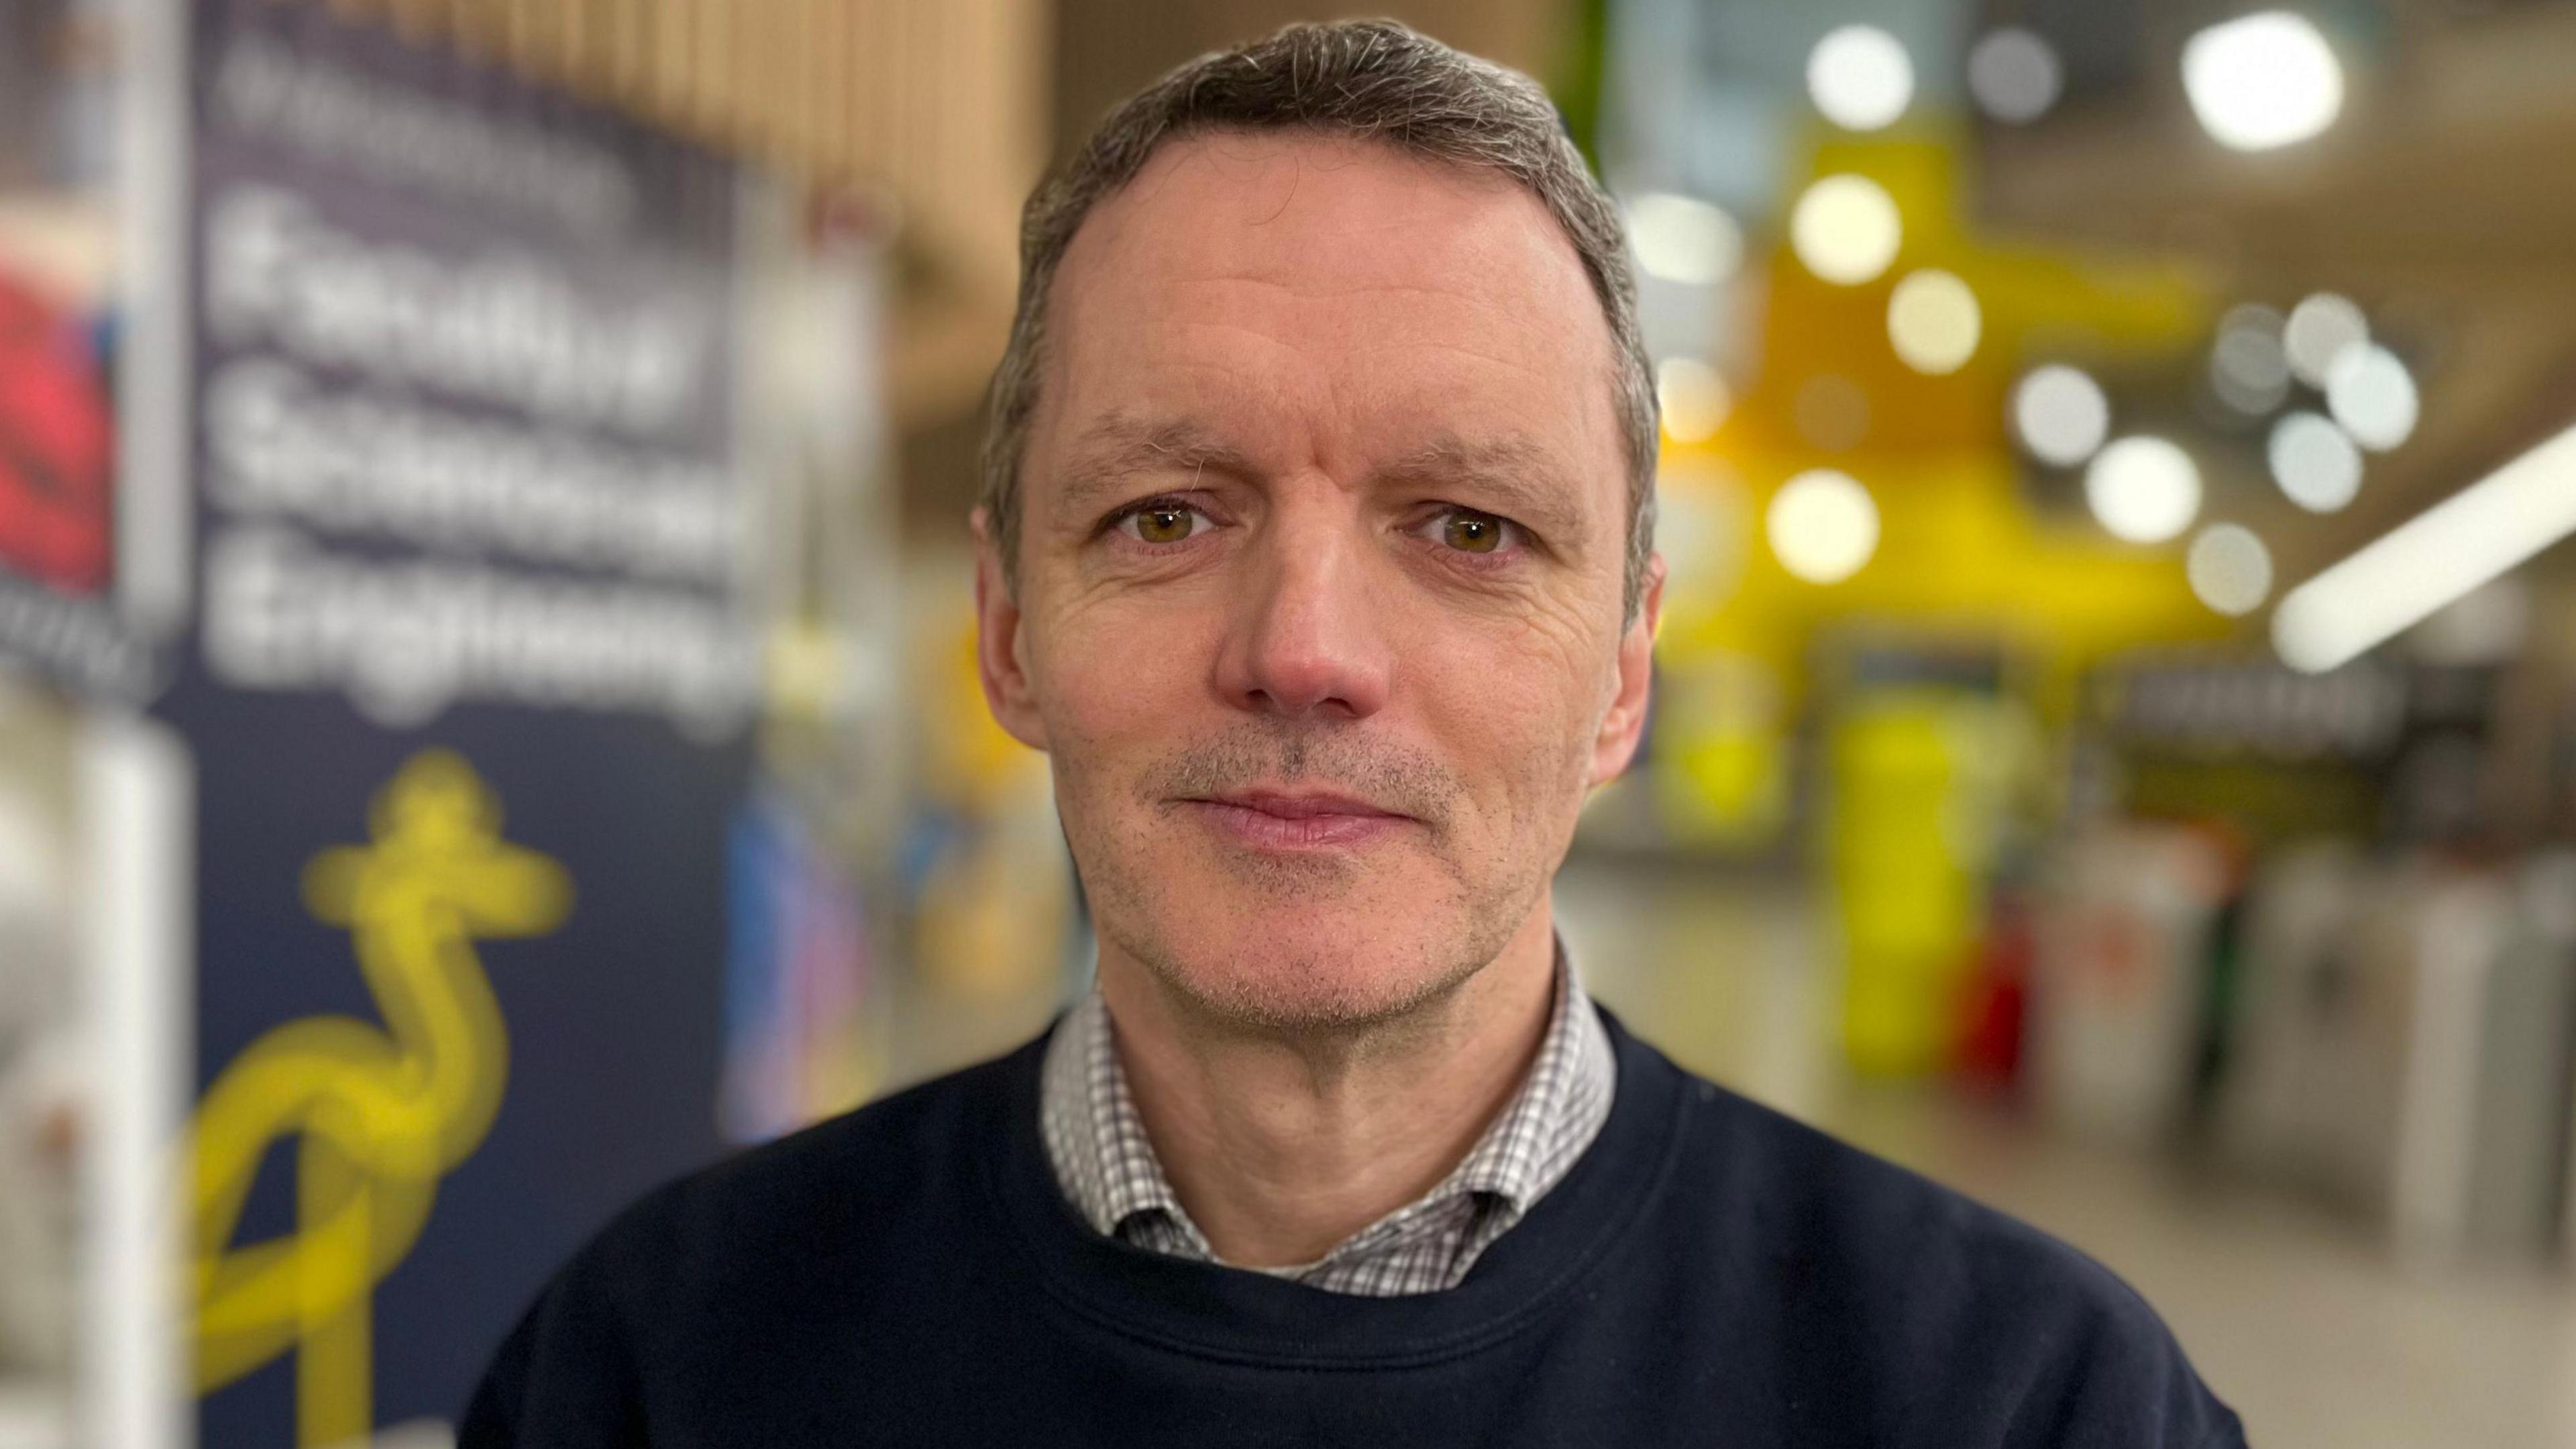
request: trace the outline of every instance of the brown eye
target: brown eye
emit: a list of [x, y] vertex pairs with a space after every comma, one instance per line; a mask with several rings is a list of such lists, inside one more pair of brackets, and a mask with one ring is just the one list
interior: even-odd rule
[[1197, 517], [1195, 510], [1178, 504], [1157, 504], [1145, 507], [1130, 516], [1133, 532], [1141, 541], [1159, 544], [1175, 543], [1187, 540], [1193, 533]]
[[1504, 520], [1492, 515], [1465, 510], [1455, 510], [1445, 516], [1442, 536], [1448, 546], [1463, 552], [1485, 554], [1494, 552], [1504, 539]]

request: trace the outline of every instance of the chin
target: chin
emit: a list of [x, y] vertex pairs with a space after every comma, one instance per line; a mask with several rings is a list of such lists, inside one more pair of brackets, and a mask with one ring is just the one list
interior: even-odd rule
[[1282, 880], [1201, 879], [1196, 890], [1156, 893], [1145, 900], [1098, 900], [1100, 929], [1193, 1009], [1217, 1020], [1260, 1031], [1324, 1031], [1363, 1028], [1406, 1016], [1449, 994], [1496, 956], [1508, 932], [1487, 940], [1458, 916], [1452, 884], [1414, 881], [1415, 872], [1398, 870], [1386, 874], [1308, 881], [1309, 890], [1281, 890]]
[[1147, 964], [1203, 1012], [1240, 1025], [1275, 1030], [1330, 1030], [1366, 1027], [1407, 1016], [1456, 987], [1483, 963], [1432, 960], [1417, 943], [1300, 939], [1311, 932], [1244, 942]]

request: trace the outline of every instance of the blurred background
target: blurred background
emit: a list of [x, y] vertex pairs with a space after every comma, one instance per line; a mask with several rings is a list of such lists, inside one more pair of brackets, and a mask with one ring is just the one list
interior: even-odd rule
[[[1041, 760], [990, 724], [973, 677], [968, 534], [982, 394], [1013, 306], [1018, 203], [1105, 109], [1182, 58], [1333, 11], [1270, 0], [0, 0], [0, 1446], [444, 1443], [476, 1369], [555, 1261], [654, 1180], [1026, 1039], [1086, 980], [1088, 947]], [[1382, 8], [1542, 80], [1629, 216], [1665, 418], [1659, 542], [1671, 568], [1651, 734], [1636, 770], [1594, 799], [1557, 892], [1564, 931], [1596, 994], [1683, 1063], [2072, 1239], [2139, 1287], [2263, 1445], [2576, 1445], [2576, 554], [2552, 547], [2576, 527], [2576, 7], [2556, 0], [2319, 0], [2267, 11], [2208, 0], [1455, 0]], [[473, 895], [464, 934], [364, 909], [348, 884], [431, 854]], [[417, 1069], [471, 1084], [425, 1177], [398, 1115], [335, 1112]], [[337, 1262], [356, 1294], [297, 1310], [292, 1283]], [[368, 1209], [402, 1225], [354, 1247], [333, 1225]], [[421, 1001], [462, 1003], [455, 1036], [421, 1031]]]

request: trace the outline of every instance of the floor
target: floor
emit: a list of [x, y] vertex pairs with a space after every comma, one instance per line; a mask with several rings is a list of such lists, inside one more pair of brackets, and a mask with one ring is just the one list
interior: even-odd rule
[[2355, 1449], [2461, 1443], [2492, 1449], [2565, 1449], [2576, 1444], [2576, 1277], [2528, 1265], [2401, 1266], [2366, 1225], [2285, 1192], [2230, 1180], [2151, 1153], [2073, 1140], [2044, 1130], [2010, 1105], [1939, 1086], [1855, 1082], [1838, 1067], [1828, 1023], [1829, 978], [1807, 897], [1797, 879], [1579, 860], [1560, 877], [1557, 902], [1564, 933], [1596, 995], [1685, 1065], [2056, 1233], [2117, 1270], [2163, 1312], [2205, 1379], [2243, 1416], [2254, 1444]]

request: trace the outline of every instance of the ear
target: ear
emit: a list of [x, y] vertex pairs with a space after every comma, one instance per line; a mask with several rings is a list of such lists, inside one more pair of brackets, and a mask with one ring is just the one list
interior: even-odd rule
[[1636, 617], [1628, 623], [1618, 643], [1616, 692], [1595, 736], [1589, 785], [1597, 787], [1617, 778], [1630, 765], [1647, 718], [1653, 670], [1653, 650], [1660, 619], [1661, 595], [1667, 571], [1665, 562], [1658, 552], [1648, 558]]
[[1048, 748], [1042, 719], [1034, 704], [1026, 660], [1022, 617], [1004, 570], [998, 541], [985, 508], [977, 507], [970, 518], [976, 544], [975, 602], [978, 622], [977, 661], [981, 686], [996, 722], [1018, 741], [1042, 752]]

